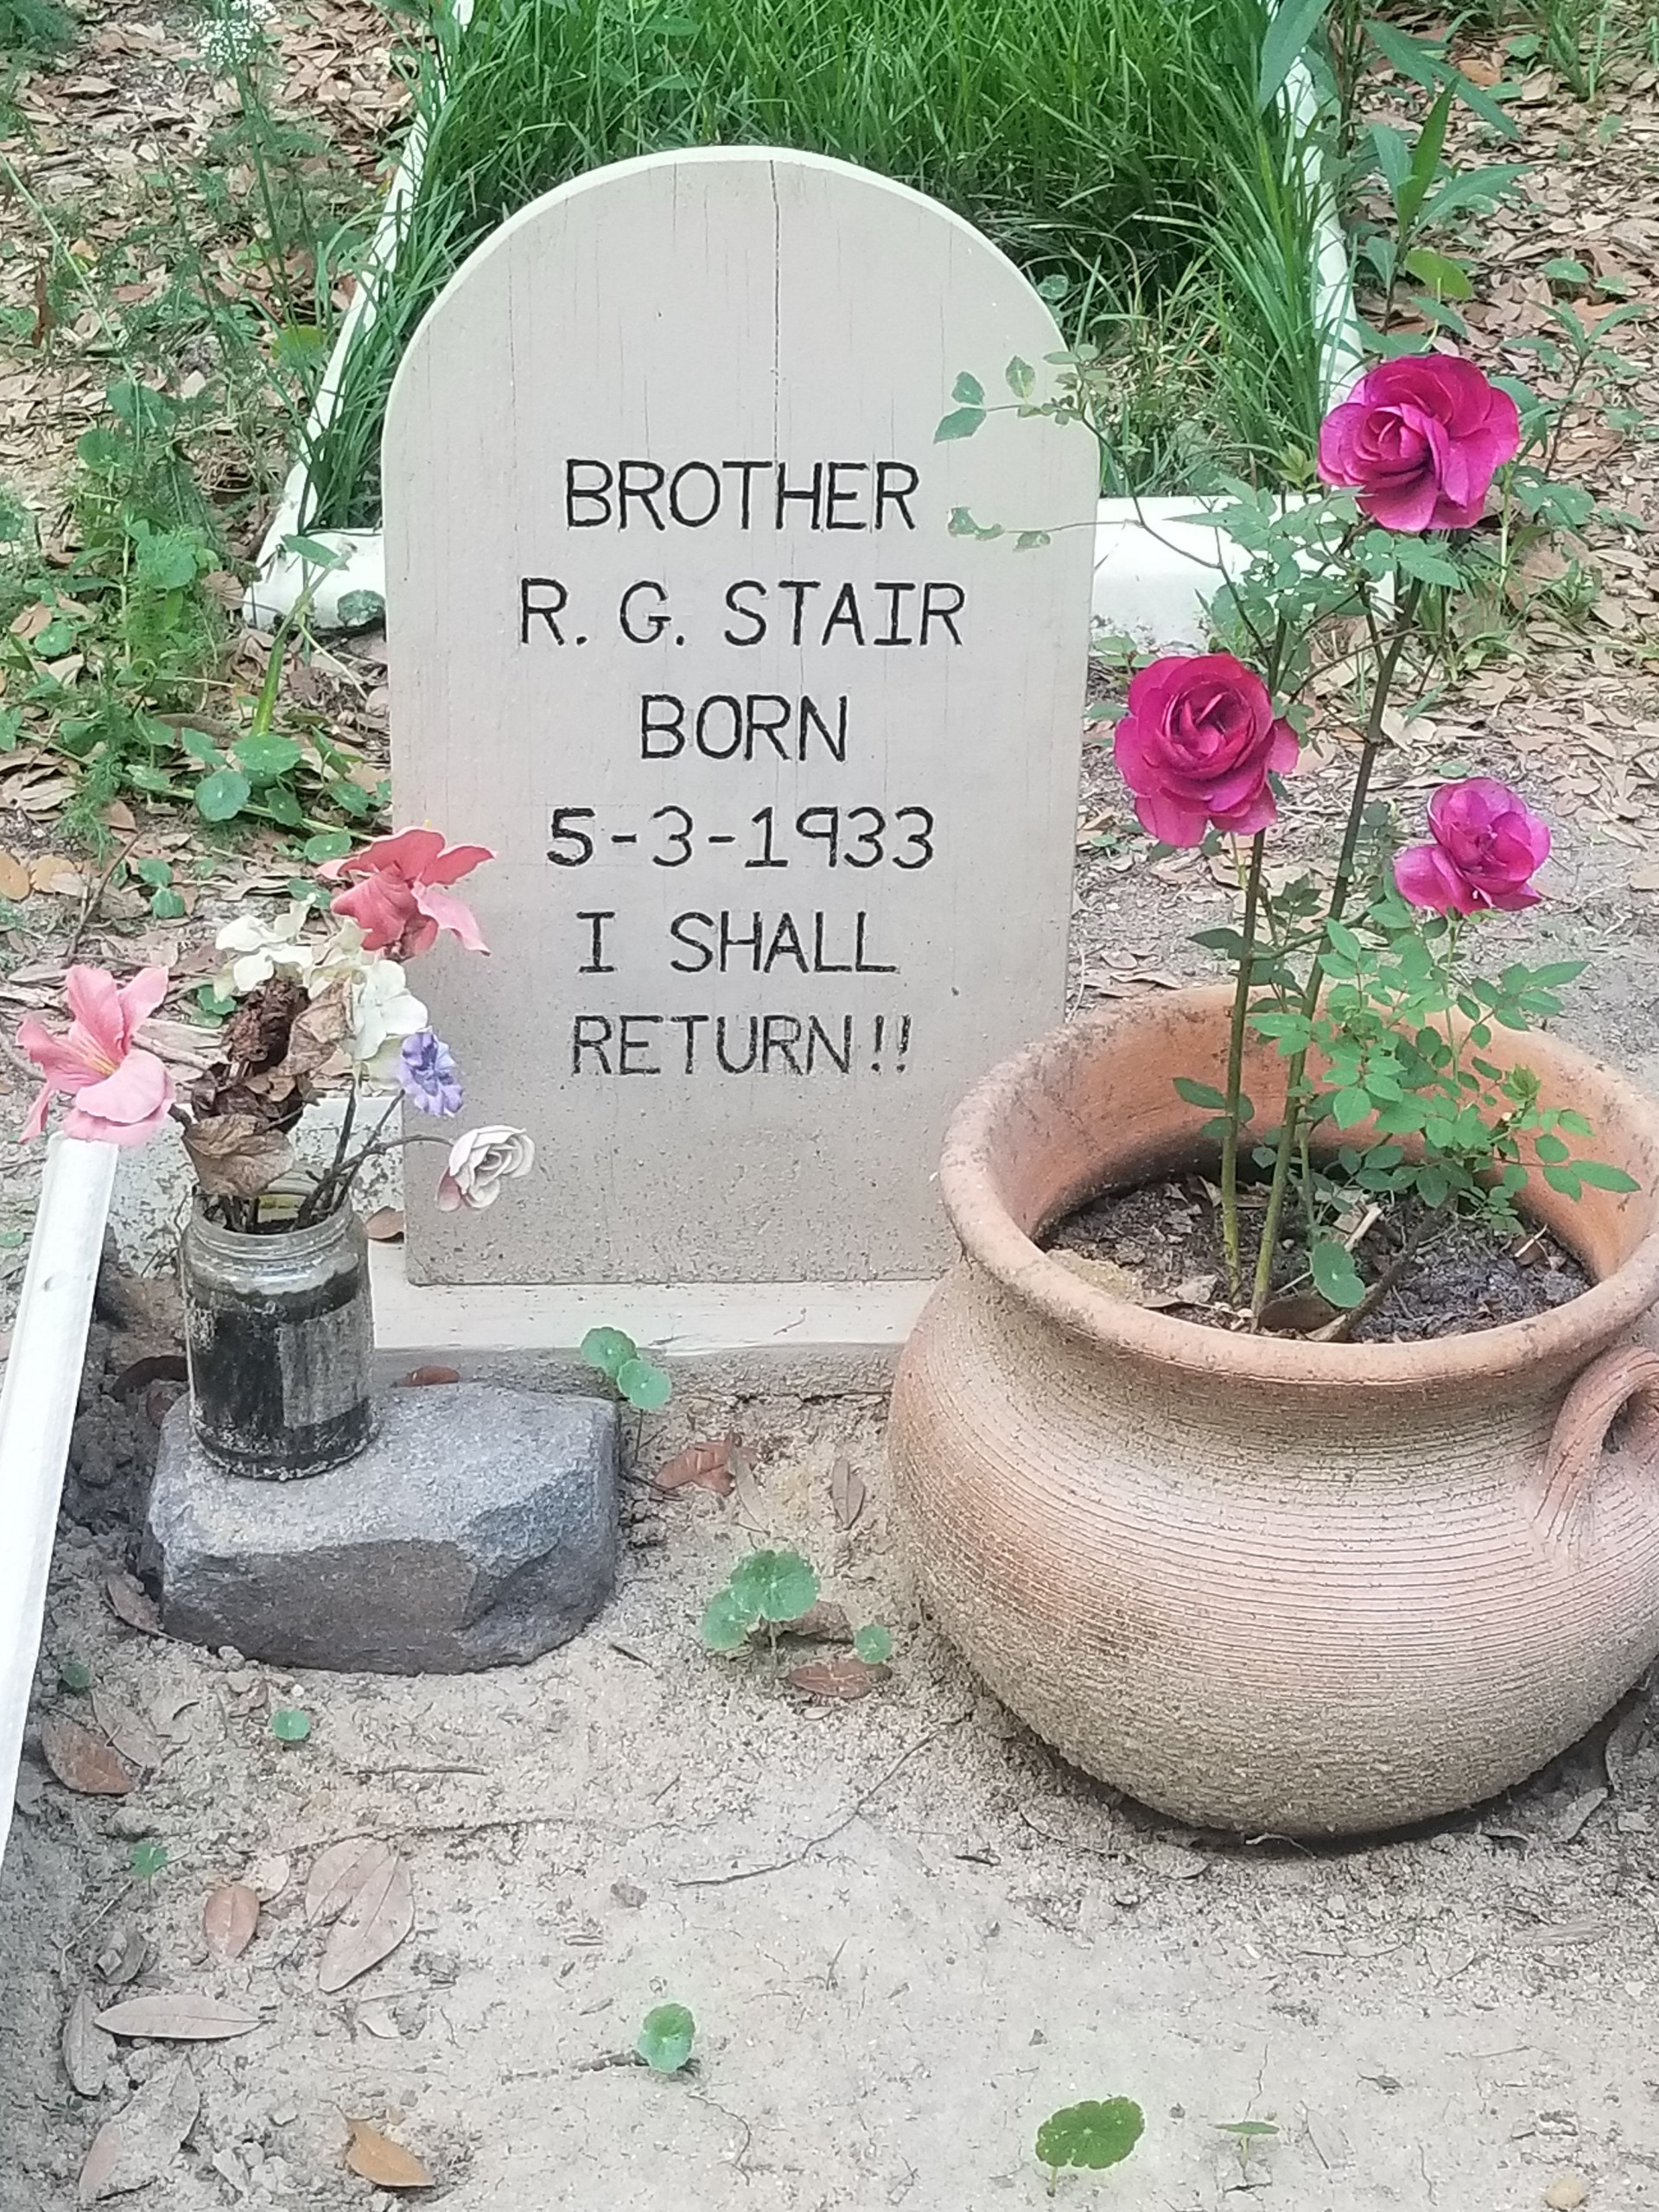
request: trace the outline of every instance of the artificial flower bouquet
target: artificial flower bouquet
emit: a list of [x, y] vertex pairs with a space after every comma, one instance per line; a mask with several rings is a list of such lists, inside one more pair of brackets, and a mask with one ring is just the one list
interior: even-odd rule
[[[300, 899], [273, 920], [249, 914], [226, 925], [215, 941], [226, 958], [214, 990], [235, 1007], [223, 1025], [219, 1056], [180, 1098], [164, 1062], [137, 1042], [140, 1026], [165, 997], [168, 970], [152, 967], [123, 986], [98, 968], [72, 967], [65, 987], [73, 1026], [56, 1034], [30, 1016], [19, 1026], [18, 1042], [45, 1078], [22, 1134], [39, 1136], [54, 1092], [70, 1096], [66, 1135], [130, 1147], [147, 1141], [169, 1117], [179, 1122], [205, 1213], [227, 1228], [251, 1232], [308, 1226], [344, 1205], [368, 1160], [420, 1137], [387, 1133], [402, 1103], [440, 1120], [461, 1112], [463, 1087], [453, 1059], [410, 987], [405, 967], [448, 931], [469, 953], [486, 952], [474, 915], [451, 887], [493, 855], [480, 845], [447, 846], [437, 830], [410, 827], [323, 866], [317, 873], [332, 893], [327, 930], [315, 931], [312, 906]], [[530, 1136], [516, 1128], [487, 1125], [454, 1138], [436, 1193], [440, 1209], [488, 1207], [505, 1181], [529, 1173], [535, 1154]], [[326, 1092], [344, 1090], [346, 1102], [332, 1158], [320, 1172], [297, 1173], [290, 1137], [306, 1110]]]

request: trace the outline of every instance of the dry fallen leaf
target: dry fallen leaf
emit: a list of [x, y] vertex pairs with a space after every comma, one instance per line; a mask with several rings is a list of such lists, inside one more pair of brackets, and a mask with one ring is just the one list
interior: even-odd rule
[[814, 1698], [849, 1702], [869, 1694], [888, 1677], [890, 1670], [887, 1665], [867, 1662], [849, 1654], [810, 1662], [789, 1670], [785, 1678], [791, 1687]]
[[168, 1747], [139, 1714], [101, 1687], [94, 1689], [92, 1695], [92, 1712], [99, 1726], [120, 1756], [135, 1768], [144, 1771], [159, 1768], [166, 1758]]
[[55, 895], [80, 897], [86, 889], [85, 880], [72, 861], [60, 855], [46, 855], [36, 859], [30, 864], [29, 874], [31, 886], [35, 891]]
[[0, 849], [0, 898], [15, 903], [28, 897], [33, 887], [29, 867], [10, 850]]
[[125, 1986], [135, 1979], [146, 1962], [149, 1948], [147, 1938], [136, 1924], [130, 1924], [98, 1955], [95, 1963], [101, 1979], [112, 1988]]
[[657, 1491], [665, 1494], [687, 1486], [701, 1487], [722, 1497], [730, 1493], [734, 1485], [728, 1463], [737, 1439], [729, 1435], [721, 1439], [690, 1445], [664, 1463], [653, 1479]]
[[125, 2037], [188, 2041], [223, 2039], [247, 2033], [258, 2025], [257, 2018], [210, 1996], [196, 1993], [181, 1992], [150, 1994], [127, 1999], [95, 2015], [96, 2024], [108, 2032]]
[[1638, 869], [1633, 873], [1629, 880], [1629, 887], [1632, 891], [1642, 892], [1659, 891], [1659, 863], [1653, 863]]
[[76, 2094], [88, 2099], [100, 2095], [106, 2087], [108, 2069], [116, 2050], [112, 2038], [95, 2024], [96, 2004], [89, 1991], [82, 1990], [71, 2005], [64, 2024], [60, 2048], [65, 2073]]
[[200, 2116], [200, 2091], [188, 2064], [180, 2060], [159, 2070], [143, 2083], [124, 2110], [101, 2129], [89, 2149], [79, 2178], [79, 2202], [85, 2207], [166, 2178], [178, 2152]]
[[830, 1480], [831, 1501], [838, 1527], [844, 1530], [851, 1529], [857, 1522], [863, 1510], [866, 1496], [865, 1484], [846, 1454], [838, 1454], [832, 1466]]
[[319, 1968], [318, 1986], [324, 1993], [334, 1993], [363, 1974], [394, 1950], [411, 1931], [414, 1917], [412, 1887], [407, 1866], [397, 1854], [381, 1846], [385, 1859], [363, 1879], [334, 1926]]
[[[378, 1210], [367, 1217], [363, 1224], [365, 1236], [371, 1241], [390, 1243], [401, 1241], [404, 1234], [404, 1217], [401, 1210], [388, 1207]], [[242, 588], [238, 585], [238, 594]]]
[[766, 1520], [765, 1504], [747, 1455], [740, 1446], [734, 1445], [728, 1455], [727, 1465], [739, 1511], [755, 1527], [764, 1527]]
[[156, 1605], [133, 1575], [114, 1572], [105, 1578], [105, 1592], [113, 1611], [128, 1625], [146, 1634], [159, 1635], [162, 1632], [159, 1612]]
[[243, 1883], [233, 1883], [216, 1888], [208, 1897], [203, 1911], [203, 1933], [210, 1948], [224, 1958], [234, 1959], [247, 1948], [257, 1928], [261, 1901], [255, 1891]]
[[263, 1904], [271, 1902], [287, 1887], [291, 1873], [290, 1859], [287, 1854], [270, 1854], [254, 1861], [245, 1872], [245, 1885]]
[[357, 1837], [343, 1840], [326, 1848], [313, 1864], [305, 1891], [304, 1913], [307, 1925], [315, 1926], [335, 1920], [365, 1883], [391, 1855], [389, 1847], [373, 1838]]
[[750, 1631], [753, 1640], [764, 1643], [772, 1635], [801, 1640], [814, 1640], [852, 1643], [855, 1631], [844, 1608], [832, 1601], [818, 1600], [800, 1615], [789, 1621], [759, 1624]]
[[356, 2010], [356, 2024], [365, 2031], [379, 2039], [400, 2039], [400, 2031], [388, 2006], [378, 2002], [360, 2005]]
[[41, 1722], [41, 1749], [52, 1773], [66, 1788], [81, 1794], [125, 1795], [137, 1786], [138, 1776], [110, 1745], [99, 1742], [80, 1723], [53, 1716]]
[[433, 1364], [418, 1367], [399, 1379], [399, 1387], [430, 1387], [458, 1383], [461, 1378], [458, 1370], [451, 1367]]
[[353, 2137], [345, 2155], [345, 2163], [351, 2171], [379, 2187], [389, 2189], [417, 2189], [433, 2186], [434, 2177], [422, 2162], [381, 2132], [361, 2120], [349, 2120]]

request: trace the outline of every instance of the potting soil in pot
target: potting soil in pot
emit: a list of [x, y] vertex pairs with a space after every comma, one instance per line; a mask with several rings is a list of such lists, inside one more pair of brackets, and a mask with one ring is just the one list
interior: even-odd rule
[[[1115, 1294], [1218, 1329], [1238, 1325], [1228, 1301], [1218, 1209], [1203, 1177], [1190, 1175], [1097, 1197], [1062, 1220], [1044, 1240], [1046, 1248]], [[1479, 1224], [1457, 1220], [1423, 1244], [1382, 1300], [1351, 1332], [1356, 1342], [1407, 1342], [1485, 1330], [1546, 1312], [1590, 1288], [1592, 1279], [1571, 1253], [1546, 1230], [1501, 1243]], [[1337, 1313], [1302, 1283], [1300, 1294], [1294, 1288], [1294, 1260], [1287, 1254], [1280, 1271], [1282, 1290], [1267, 1315], [1281, 1333], [1312, 1332]], [[1376, 1223], [1356, 1247], [1356, 1257], [1368, 1283], [1386, 1271], [1414, 1222], [1398, 1217]], [[1240, 1192], [1248, 1249], [1252, 1249], [1264, 1193]]]

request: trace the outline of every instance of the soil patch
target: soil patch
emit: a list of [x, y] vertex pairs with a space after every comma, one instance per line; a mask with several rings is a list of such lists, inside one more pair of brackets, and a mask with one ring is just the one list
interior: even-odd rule
[[[1048, 1249], [1113, 1293], [1218, 1329], [1239, 1325], [1226, 1297], [1225, 1268], [1215, 1186], [1194, 1174], [1100, 1195], [1061, 1221], [1046, 1240]], [[1571, 1253], [1541, 1228], [1517, 1243], [1498, 1243], [1478, 1224], [1457, 1220], [1423, 1242], [1377, 1307], [1353, 1328], [1355, 1342], [1409, 1342], [1489, 1329], [1545, 1313], [1589, 1289], [1592, 1279]], [[1376, 1224], [1355, 1245], [1356, 1262], [1369, 1285], [1387, 1272], [1417, 1225], [1408, 1212]], [[1278, 1310], [1278, 1334], [1313, 1334], [1338, 1313], [1306, 1286], [1287, 1280], [1268, 1313]], [[1253, 1248], [1266, 1191], [1247, 1190], [1240, 1193], [1247, 1249]]]

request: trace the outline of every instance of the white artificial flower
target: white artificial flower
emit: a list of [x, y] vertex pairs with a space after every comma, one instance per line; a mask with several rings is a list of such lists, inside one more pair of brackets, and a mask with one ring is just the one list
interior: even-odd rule
[[285, 913], [271, 920], [255, 914], [242, 915], [220, 929], [215, 940], [217, 949], [233, 955], [215, 977], [213, 988], [222, 997], [244, 997], [281, 972], [308, 983], [316, 963], [318, 948], [300, 938], [310, 913], [305, 903], [294, 901]]
[[351, 1029], [346, 1044], [352, 1059], [377, 1082], [391, 1079], [389, 1064], [378, 1071], [375, 1063], [394, 1059], [403, 1039], [429, 1027], [427, 1007], [409, 991], [402, 965], [377, 955], [365, 960], [352, 979], [350, 988]]
[[494, 1204], [501, 1182], [526, 1175], [534, 1165], [535, 1147], [526, 1131], [503, 1125], [491, 1125], [462, 1134], [450, 1149], [448, 1167], [438, 1185], [436, 1203], [441, 1211], [482, 1210]]

